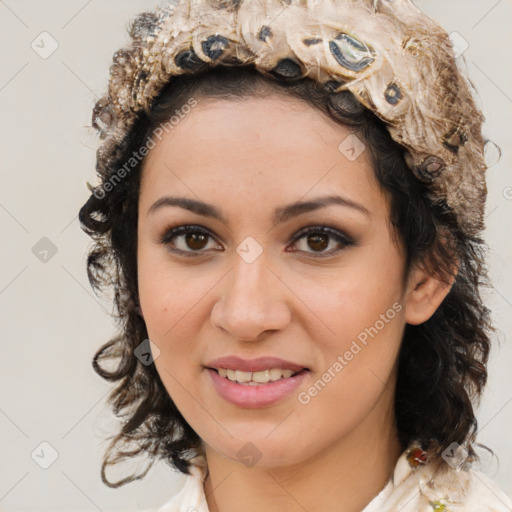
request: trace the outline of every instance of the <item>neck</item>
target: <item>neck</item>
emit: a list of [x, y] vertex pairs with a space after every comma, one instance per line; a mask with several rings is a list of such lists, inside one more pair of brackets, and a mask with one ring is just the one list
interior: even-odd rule
[[205, 481], [205, 494], [210, 512], [238, 512], [242, 505], [245, 512], [293, 512], [337, 510], [341, 509], [345, 512], [360, 512], [387, 484], [402, 450], [394, 424], [393, 403], [390, 399], [381, 402], [381, 406], [375, 407], [357, 428], [327, 447], [323, 452], [294, 466], [266, 467], [255, 466], [248, 468], [234, 461], [224, 458], [206, 445], [205, 450], [208, 466], [208, 475]]

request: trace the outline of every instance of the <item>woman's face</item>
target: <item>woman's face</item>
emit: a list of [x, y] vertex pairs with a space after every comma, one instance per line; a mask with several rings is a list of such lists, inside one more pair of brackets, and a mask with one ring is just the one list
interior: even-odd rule
[[[405, 323], [404, 254], [393, 240], [389, 225], [389, 205], [375, 178], [369, 154], [351, 132], [304, 102], [278, 95], [235, 102], [202, 100], [149, 151], [141, 181], [138, 229], [138, 281], [141, 308], [155, 352], [157, 372], [181, 413], [210, 449], [231, 460], [243, 462], [244, 454], [260, 459], [257, 464], [268, 467], [300, 463], [339, 442], [364, 433], [370, 443], [372, 430], [391, 420], [397, 357]], [[286, 362], [263, 361], [261, 365], [276, 370], [268, 374], [273, 379], [281, 376], [278, 369], [289, 363], [308, 369], [297, 376], [255, 386], [230, 382], [210, 367], [232, 368], [234, 378], [267, 378], [267, 374], [234, 373], [244, 367], [238, 360], [215, 364], [215, 359], [234, 356], [246, 361], [245, 369], [264, 370], [250, 361], [267, 357], [279, 358]], [[174, 235], [168, 230], [181, 227]]]

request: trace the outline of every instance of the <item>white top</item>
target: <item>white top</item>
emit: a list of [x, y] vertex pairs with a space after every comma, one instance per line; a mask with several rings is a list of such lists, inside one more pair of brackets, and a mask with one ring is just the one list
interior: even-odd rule
[[[398, 460], [391, 478], [379, 494], [361, 512], [436, 512], [512, 512], [512, 500], [491, 480], [481, 472], [473, 470], [455, 470], [445, 463], [440, 471], [435, 473], [431, 464], [414, 466], [410, 464], [407, 457], [410, 450], [406, 450]], [[188, 476], [184, 486], [180, 492], [162, 506], [155, 512], [209, 512], [204, 491], [204, 480], [206, 473], [203, 465], [193, 465], [191, 469], [192, 475]]]

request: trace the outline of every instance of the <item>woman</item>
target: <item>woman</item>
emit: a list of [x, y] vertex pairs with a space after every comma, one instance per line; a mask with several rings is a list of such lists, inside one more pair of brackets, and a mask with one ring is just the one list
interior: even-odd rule
[[[491, 481], [472, 467], [477, 426], [473, 408], [485, 385], [492, 327], [479, 293], [487, 278], [481, 232], [486, 194], [481, 115], [457, 66], [447, 33], [407, 1], [223, 1], [193, 0], [139, 15], [130, 27], [131, 45], [115, 53], [108, 93], [94, 106], [93, 123], [103, 141], [97, 155], [98, 184], [79, 213], [83, 228], [97, 240], [88, 257], [89, 278], [96, 289], [113, 284], [121, 333], [97, 352], [93, 367], [102, 377], [119, 383], [109, 398], [124, 425], [109, 447], [102, 469], [103, 482], [114, 488], [144, 476], [155, 459], [162, 458], [189, 477], [184, 487], [160, 511], [308, 510], [381, 511], [468, 510], [511, 511], [511, 500]], [[144, 472], [113, 483], [106, 476], [106, 467], [138, 454], [150, 454], [150, 465]], [[119, 361], [108, 369], [99, 364], [110, 359]]]

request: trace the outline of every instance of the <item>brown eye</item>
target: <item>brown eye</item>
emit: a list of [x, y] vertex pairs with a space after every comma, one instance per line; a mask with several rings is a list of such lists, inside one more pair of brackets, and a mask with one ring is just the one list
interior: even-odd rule
[[[203, 229], [193, 226], [181, 226], [169, 229], [160, 239], [159, 243], [166, 245], [169, 251], [175, 253], [182, 254], [186, 256], [197, 256], [207, 252], [207, 249], [214, 249], [220, 247], [215, 243], [212, 235]], [[212, 243], [211, 247], [207, 246]]]
[[199, 250], [204, 248], [206, 244], [208, 236], [202, 233], [194, 232], [190, 232], [183, 236], [185, 236], [184, 240], [188, 248], [195, 250]]
[[307, 242], [309, 247], [310, 247], [316, 251], [323, 251], [329, 244], [329, 236], [327, 235], [308, 235], [307, 238]]
[[[348, 237], [338, 230], [324, 226], [311, 226], [299, 232], [294, 241], [294, 245], [298, 247], [298, 251], [306, 253], [315, 257], [320, 257], [333, 255], [339, 252], [348, 246], [354, 245], [354, 242]], [[333, 248], [329, 251], [325, 251], [329, 246]], [[335, 249], [337, 245], [339, 248]]]
[[[223, 251], [222, 246], [216, 244], [214, 237], [207, 231], [199, 226], [187, 225], [172, 228], [165, 232], [163, 236], [158, 241], [167, 247], [170, 252], [185, 256], [200, 256], [213, 250], [218, 250]], [[336, 254], [347, 247], [355, 244], [350, 238], [338, 230], [324, 226], [313, 226], [303, 229], [295, 238], [292, 245], [299, 246], [297, 251], [308, 254], [314, 257], [327, 257]], [[332, 246], [330, 251], [325, 250]]]

